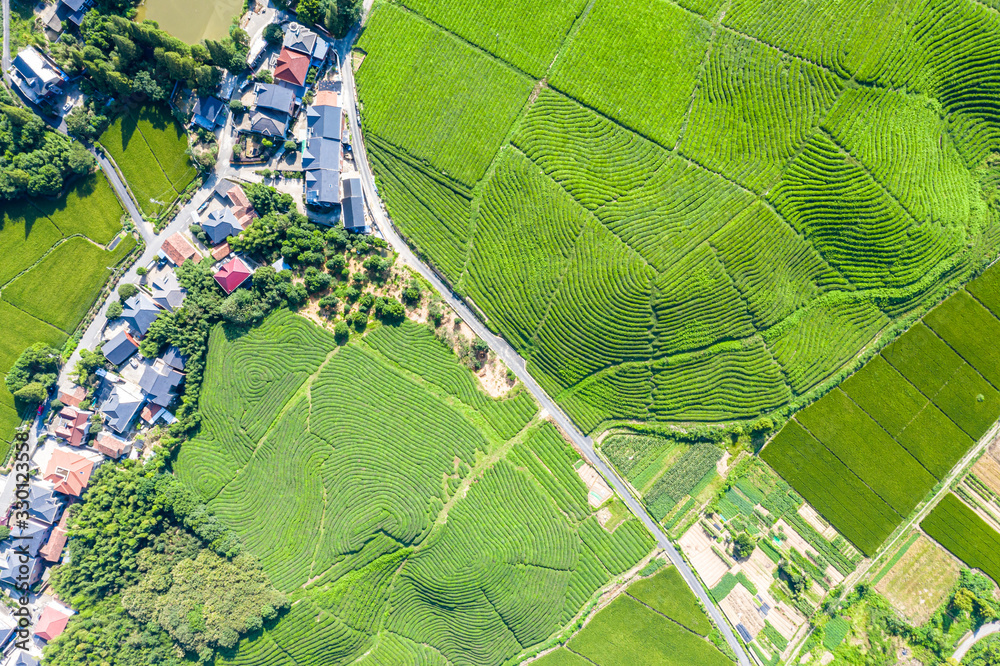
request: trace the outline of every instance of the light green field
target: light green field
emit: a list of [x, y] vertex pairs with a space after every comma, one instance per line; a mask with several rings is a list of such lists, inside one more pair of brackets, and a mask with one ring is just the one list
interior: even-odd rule
[[711, 625], [706, 616], [699, 606], [697, 598], [682, 577], [676, 567], [671, 566], [662, 570], [649, 578], [637, 581], [628, 587], [627, 593], [632, 597], [696, 633], [705, 637], [711, 630]]
[[185, 153], [187, 142], [180, 128], [164, 110], [144, 108], [140, 111], [128, 113], [117, 118], [100, 138], [100, 143], [108, 150], [124, 177], [144, 214], [153, 217], [165, 211], [194, 178], [197, 173]]
[[[29, 271], [3, 288], [2, 296], [5, 301], [27, 313], [52, 325], [68, 334], [72, 332], [91, 306], [111, 273], [111, 269], [135, 247], [135, 239], [129, 236], [120, 243], [114, 251], [107, 251], [82, 238], [74, 237], [59, 245], [40, 262]], [[56, 290], [52, 285], [60, 285]]]
[[664, 666], [688, 666], [695, 664], [709, 666], [724, 665], [732, 663], [709, 642], [645, 606], [627, 594], [620, 596], [600, 612], [575, 636], [568, 642], [567, 647], [600, 666], [631, 666], [635, 664], [660, 664]]
[[62, 236], [52, 222], [27, 201], [22, 201], [5, 204], [0, 221], [0, 248], [3, 254], [3, 260], [0, 264], [0, 286], [4, 285], [20, 273], [31, 266], [53, 246]]
[[121, 220], [124, 210], [103, 172], [99, 171], [94, 174], [75, 183], [70, 189], [67, 196], [56, 201], [36, 200], [35, 205], [43, 211], [65, 237], [79, 234], [86, 236], [98, 244], [108, 245], [122, 230]]

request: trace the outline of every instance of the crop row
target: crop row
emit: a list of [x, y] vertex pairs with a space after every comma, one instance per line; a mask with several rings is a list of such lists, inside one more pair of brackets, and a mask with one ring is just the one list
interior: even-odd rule
[[579, 459], [578, 455], [570, 448], [554, 426], [547, 422], [533, 430], [525, 442], [515, 446], [510, 455], [510, 462], [527, 468], [538, 483], [542, 485], [562, 511], [576, 521], [582, 521], [591, 513], [587, 501], [587, 488], [573, 466], [574, 462]]
[[682, 151], [709, 169], [719, 172], [755, 191], [764, 191], [781, 176], [782, 169], [806, 140], [822, 115], [836, 101], [841, 85], [836, 77], [815, 66], [782, 56], [777, 50], [722, 30], [714, 41], [704, 80], [691, 112], [691, 117], [682, 142]]
[[909, 285], [925, 277], [947, 252], [956, 250], [954, 236], [945, 231], [916, 228], [900, 205], [886, 194], [864, 169], [854, 163], [824, 134], [814, 136], [768, 195], [778, 212], [812, 243], [830, 264], [859, 288]]
[[841, 533], [866, 555], [872, 555], [901, 520], [900, 516], [826, 447], [809, 434], [796, 421], [790, 421], [761, 452], [761, 457], [770, 465]]
[[[647, 364], [629, 363], [595, 375], [583, 381], [569, 392], [559, 395], [560, 402], [578, 425], [585, 431], [591, 431], [604, 421], [614, 419], [647, 420], [651, 417], [648, 408], [651, 402], [652, 370]], [[534, 372], [533, 368], [529, 364], [529, 371]]]
[[544, 0], [519, 0], [497, 3], [484, 0], [404, 0], [403, 4], [472, 43], [538, 78], [543, 77], [573, 22], [585, 7], [585, 0], [555, 3]]
[[790, 393], [778, 368], [761, 342], [752, 342], [744, 346], [729, 345], [719, 350], [686, 358], [668, 358], [653, 364], [653, 400], [650, 410], [658, 418], [667, 420], [707, 422], [736, 418], [748, 418], [771, 411], [789, 400]]
[[471, 230], [471, 194], [466, 187], [416, 164], [413, 159], [370, 132], [365, 136], [369, 146], [373, 170], [379, 180], [379, 192], [393, 214], [393, 221], [445, 274], [450, 280], [457, 282], [464, 267]]
[[764, 336], [774, 356], [784, 369], [792, 390], [799, 395], [832, 374], [875, 337], [888, 322], [886, 317], [871, 301], [852, 299], [844, 301], [818, 301], [813, 305], [797, 312], [779, 326], [766, 332]]
[[754, 333], [750, 313], [719, 260], [707, 245], [701, 245], [686, 255], [672, 267], [658, 276], [656, 282], [656, 299], [653, 305], [656, 317], [657, 354], [663, 355], [707, 347], [721, 339], [736, 339], [748, 337]]
[[597, 0], [579, 29], [557, 59], [549, 79], [551, 85], [668, 148], [672, 148], [676, 141], [695, 86], [697, 72], [706, 52], [711, 33], [709, 23], [667, 3], [648, 3], [637, 0]]
[[657, 481], [643, 498], [655, 518], [660, 520], [708, 473], [713, 469], [723, 452], [712, 443], [702, 442], [693, 446], [668, 470]]
[[953, 494], [949, 492], [921, 523], [921, 528], [930, 536], [970, 567], [979, 569], [996, 581], [1000, 579], [1000, 535], [974, 511]]
[[527, 392], [520, 389], [505, 399], [492, 399], [486, 396], [469, 370], [457, 364], [453, 353], [449, 347], [437, 339], [429, 328], [405, 320], [402, 325], [395, 327], [382, 327], [365, 336], [365, 342], [388, 359], [409, 372], [420, 375], [445, 391], [457, 397], [465, 404], [483, 414], [503, 439], [509, 439], [522, 429], [538, 410]]
[[935, 221], [965, 229], [983, 219], [986, 213], [980, 200], [977, 211], [978, 184], [954, 146], [950, 134], [942, 123], [938, 112], [925, 98], [893, 90], [864, 88], [847, 90], [824, 122], [824, 127], [847, 150], [865, 164], [874, 177], [893, 193], [910, 213], [921, 222]]
[[771, 327], [821, 293], [831, 289], [848, 287], [846, 280], [830, 267], [814, 248], [785, 223], [765, 204], [758, 202], [744, 210], [712, 237], [710, 241], [729, 276], [747, 304], [754, 326], [761, 328]]
[[658, 460], [663, 452], [674, 450], [677, 444], [670, 440], [656, 436], [613, 434], [606, 437], [600, 444], [600, 450], [621, 474], [631, 481], [650, 466], [652, 461]]
[[394, 4], [387, 3], [374, 13], [357, 45], [368, 53], [356, 75], [366, 130], [403, 149], [463, 183], [472, 186], [482, 177], [531, 91], [533, 81]]

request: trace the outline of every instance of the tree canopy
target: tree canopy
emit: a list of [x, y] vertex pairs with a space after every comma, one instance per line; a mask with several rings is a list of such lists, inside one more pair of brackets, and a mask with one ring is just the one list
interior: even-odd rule
[[39, 341], [23, 351], [6, 375], [5, 382], [7, 389], [17, 400], [30, 404], [37, 404], [44, 401], [50, 388], [55, 384], [62, 359], [58, 350]]
[[54, 197], [61, 192], [66, 181], [74, 176], [88, 173], [94, 168], [95, 161], [80, 144], [65, 136], [46, 129], [44, 122], [31, 111], [0, 103], [0, 200], [11, 200], [26, 196]]

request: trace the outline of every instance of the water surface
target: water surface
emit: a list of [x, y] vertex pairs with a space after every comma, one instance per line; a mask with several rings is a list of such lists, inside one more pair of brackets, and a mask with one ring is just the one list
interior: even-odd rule
[[199, 43], [204, 39], [218, 40], [227, 37], [233, 16], [238, 16], [243, 6], [242, 0], [147, 0], [138, 9], [136, 20], [152, 19], [158, 22], [160, 28], [189, 44]]

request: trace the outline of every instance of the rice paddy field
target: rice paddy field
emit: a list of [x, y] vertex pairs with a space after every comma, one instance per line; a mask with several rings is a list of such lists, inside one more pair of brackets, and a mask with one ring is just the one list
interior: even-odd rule
[[[585, 432], [597, 433], [631, 420], [685, 426], [791, 414], [827, 391], [943, 297], [982, 270], [1000, 247], [992, 155], [1000, 149], [1000, 117], [991, 101], [1000, 89], [1000, 16], [980, 3], [963, 0], [821, 2], [686, 0], [677, 3], [624, 0], [548, 3], [525, 0], [398, 0], [378, 5], [359, 42], [366, 55], [357, 72], [363, 126], [380, 192], [397, 227], [527, 360], [530, 372]], [[910, 458], [914, 496], [946, 468], [965, 440], [932, 452], [928, 432], [980, 436], [996, 398], [990, 383], [1000, 361], [980, 355], [932, 397], [894, 365], [931, 406], [916, 411], [925, 427], [887, 433]], [[912, 500], [873, 493], [887, 526]], [[941, 321], [929, 327], [961, 355], [963, 341]], [[982, 309], [956, 306], [955, 321], [983, 321]], [[969, 391], [985, 397], [976, 409], [963, 402]]]
[[186, 152], [188, 145], [185, 131], [172, 117], [168, 111], [160, 107], [146, 106], [126, 113], [118, 117], [100, 137], [99, 142], [108, 152], [118, 167], [132, 192], [141, 211], [149, 218], [154, 218], [169, 210], [172, 204], [194, 179], [197, 173]]
[[762, 450], [761, 456], [850, 541], [867, 555], [873, 555], [884, 541], [1000, 417], [1000, 376], [993, 335], [1000, 331], [1000, 267], [994, 266], [929, 312], [924, 318], [838, 387], [802, 411]]
[[[127, 234], [112, 251], [105, 248], [122, 230], [123, 210], [106, 178], [99, 171], [71, 184], [67, 192], [56, 200], [25, 199], [5, 205], [0, 214], [0, 319], [3, 323], [3, 334], [0, 338], [0, 380], [23, 350], [37, 341], [61, 348], [93, 304], [112, 271], [135, 247], [135, 239]], [[21, 421], [12, 397], [0, 381], [0, 453], [4, 455], [15, 428]]]
[[[291, 312], [279, 311], [248, 332], [218, 327], [212, 333], [201, 402], [204, 419], [198, 436], [182, 445], [174, 468], [178, 476], [207, 502], [261, 562], [273, 583], [293, 598], [291, 610], [220, 662], [225, 664], [291, 666], [346, 664], [365, 656], [361, 663], [485, 664], [514, 661], [565, 628], [602, 587], [638, 564], [652, 549], [655, 541], [636, 518], [626, 517], [607, 530], [587, 502], [587, 488], [574, 467], [582, 462], [553, 426], [537, 418], [537, 406], [521, 386], [500, 399], [488, 398], [471, 372], [423, 326], [407, 321], [397, 327], [372, 327], [365, 336], [339, 347], [329, 333]], [[669, 600], [684, 590], [649, 591], [650, 602], [676, 615], [690, 630], [661, 618], [672, 632], [709, 654], [716, 649], [691, 632], [707, 630], [694, 608], [674, 608]]]

